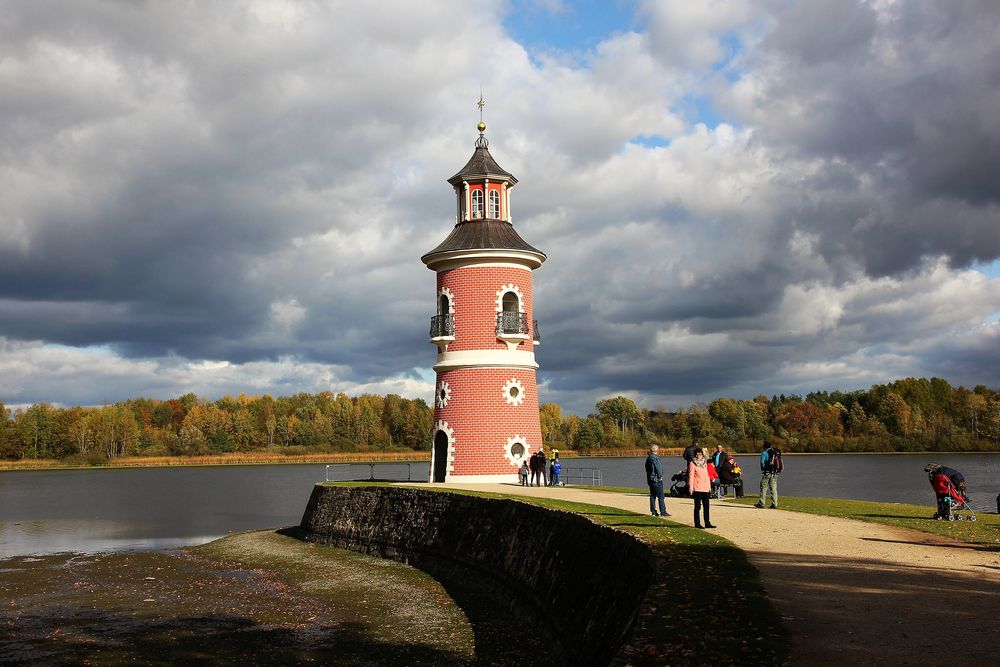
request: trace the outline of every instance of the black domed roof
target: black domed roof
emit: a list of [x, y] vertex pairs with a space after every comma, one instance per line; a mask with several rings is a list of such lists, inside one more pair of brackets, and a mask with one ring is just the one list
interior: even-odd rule
[[458, 186], [464, 181], [488, 178], [498, 180], [506, 180], [511, 185], [517, 184], [517, 180], [514, 176], [500, 167], [491, 155], [485, 141], [478, 142], [473, 155], [465, 166], [447, 181], [454, 186]]
[[450, 235], [440, 244], [422, 257], [423, 262], [435, 254], [454, 251], [486, 249], [512, 250], [539, 254], [543, 260], [546, 256], [543, 252], [535, 248], [523, 240], [516, 231], [511, 223], [501, 220], [485, 219], [481, 220], [465, 221], [455, 226]]

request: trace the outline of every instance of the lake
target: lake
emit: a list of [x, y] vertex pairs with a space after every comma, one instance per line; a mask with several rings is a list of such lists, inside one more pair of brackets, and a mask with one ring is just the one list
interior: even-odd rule
[[[206, 542], [231, 532], [299, 524], [313, 485], [326, 477], [324, 464], [0, 472], [0, 557], [68, 551], [92, 552], [120, 549], [161, 549]], [[931, 513], [934, 497], [922, 468], [931, 460], [960, 470], [967, 476], [969, 493], [977, 510], [996, 511], [995, 499], [1000, 489], [1000, 454], [900, 455], [787, 455], [779, 490], [782, 495], [845, 498], [925, 504]], [[588, 467], [601, 469], [604, 485], [644, 487], [643, 458], [584, 458], [563, 460], [565, 469]], [[757, 456], [739, 456], [749, 494], [757, 491], [760, 477]], [[407, 465], [378, 466], [379, 473], [406, 478]], [[663, 457], [666, 476], [684, 467], [681, 457]], [[415, 479], [427, 479], [428, 463], [414, 464], [411, 471]], [[331, 478], [349, 477], [345, 467], [332, 467]], [[354, 465], [349, 472], [367, 474], [369, 467]]]

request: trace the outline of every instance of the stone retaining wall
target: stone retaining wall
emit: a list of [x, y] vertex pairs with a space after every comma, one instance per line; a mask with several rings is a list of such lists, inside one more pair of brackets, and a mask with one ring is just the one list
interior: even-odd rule
[[[457, 582], [472, 576], [498, 586], [510, 597], [533, 608], [562, 645], [569, 664], [607, 664], [612, 660], [632, 627], [655, 572], [654, 555], [648, 546], [626, 533], [596, 524], [578, 514], [550, 510], [524, 502], [402, 487], [352, 487], [316, 485], [300, 524], [308, 540], [407, 562]], [[532, 631], [517, 619], [512, 619], [512, 642], [521, 632]]]

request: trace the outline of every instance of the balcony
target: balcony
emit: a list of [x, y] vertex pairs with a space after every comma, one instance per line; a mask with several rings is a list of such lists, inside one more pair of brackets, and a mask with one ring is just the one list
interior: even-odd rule
[[533, 345], [540, 345], [541, 341], [540, 329], [537, 320], [532, 320], [532, 331]]
[[450, 313], [445, 315], [436, 315], [431, 318], [430, 334], [430, 342], [437, 345], [440, 351], [447, 349], [447, 344], [455, 340], [454, 333], [454, 318]]
[[509, 312], [506, 311], [497, 313], [496, 325], [496, 337], [508, 344], [508, 349], [513, 350], [522, 342], [528, 340], [530, 336], [530, 328], [528, 324], [527, 314], [520, 312]]

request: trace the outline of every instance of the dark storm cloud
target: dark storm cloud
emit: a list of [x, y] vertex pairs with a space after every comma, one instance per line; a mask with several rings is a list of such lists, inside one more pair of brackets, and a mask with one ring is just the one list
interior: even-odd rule
[[[1000, 30], [1000, 6], [993, 2], [941, 3], [891, 3], [876, 9], [872, 4], [827, 0], [779, 6], [773, 28], [743, 62], [745, 82], [754, 87], [752, 106], [740, 104], [737, 93], [723, 95], [725, 109], [754, 126], [761, 142], [802, 158], [817, 158], [838, 164], [867, 182], [868, 198], [857, 200], [855, 187], [838, 188], [841, 196], [817, 205], [811, 226], [824, 236], [823, 253], [830, 259], [846, 256], [861, 258], [866, 271], [878, 275], [896, 274], [914, 268], [925, 257], [946, 254], [956, 267], [1000, 256], [1000, 228], [997, 223], [1000, 183], [992, 176], [1000, 170], [1000, 92], [1000, 45], [994, 37]], [[804, 176], [803, 188], [814, 191], [821, 185]], [[799, 220], [809, 221], [809, 208], [800, 209]], [[843, 210], [844, 200], [856, 210]]]
[[[351, 362], [360, 377], [375, 377], [416, 358], [413, 332], [398, 334], [391, 315], [372, 305], [400, 283], [372, 267], [357, 267], [349, 233], [378, 225], [378, 233], [407, 235], [414, 222], [391, 213], [391, 168], [407, 150], [401, 136], [405, 124], [418, 135], [437, 103], [416, 91], [447, 79], [448, 62], [434, 58], [438, 71], [422, 81], [398, 66], [409, 53], [413, 65], [434, 56], [419, 53], [439, 15], [435, 11], [396, 12], [413, 30], [400, 32], [362, 12], [337, 12], [321, 6], [273, 6], [189, 7], [95, 2], [66, 5], [40, 2], [23, 4], [0, 20], [8, 67], [0, 111], [2, 168], [12, 176], [1, 215], [5, 225], [21, 224], [7, 244], [0, 233], [0, 334], [79, 346], [112, 343], [121, 353], [142, 357], [167, 354], [241, 362], [284, 355], [301, 332], [297, 355], [332, 363]], [[348, 232], [312, 264], [270, 273], [268, 264], [314, 242], [333, 229]], [[295, 294], [307, 312], [294, 328], [272, 327], [270, 306]], [[354, 292], [325, 294], [316, 284], [322, 274], [352, 266], [359, 273], [337, 276], [341, 289], [354, 282]], [[374, 340], [381, 354], [357, 354]]]

